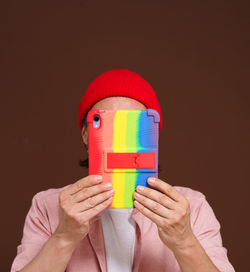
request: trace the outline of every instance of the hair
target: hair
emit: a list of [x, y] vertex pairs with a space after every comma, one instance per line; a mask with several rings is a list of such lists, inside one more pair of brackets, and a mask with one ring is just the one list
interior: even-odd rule
[[[84, 159], [80, 159], [79, 162], [79, 166], [84, 167], [88, 169], [89, 167], [89, 161], [88, 157]], [[88, 127], [87, 116], [88, 112], [92, 109], [89, 109], [82, 120], [82, 128], [83, 126], [87, 129]], [[88, 145], [87, 145], [83, 142], [85, 148], [88, 154]], [[159, 163], [158, 164], [158, 172], [162, 172], [160, 171], [162, 170]]]
[[[80, 159], [79, 162], [79, 166], [84, 167], [88, 169], [89, 167], [89, 161], [88, 157], [84, 159]], [[83, 126], [87, 129], [88, 128], [87, 115], [90, 110], [89, 108], [88, 112], [87, 112], [82, 120], [82, 128]], [[87, 145], [83, 142], [85, 148], [87, 152], [88, 155], [88, 145]]]

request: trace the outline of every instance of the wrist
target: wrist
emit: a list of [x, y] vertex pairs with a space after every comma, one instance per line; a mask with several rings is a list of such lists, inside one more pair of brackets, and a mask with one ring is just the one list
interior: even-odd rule
[[178, 263], [181, 269], [181, 271], [214, 271], [219, 272], [218, 268], [216, 267], [206, 253], [203, 247], [195, 236], [194, 236], [184, 243], [183, 246], [176, 248], [173, 252]]
[[68, 237], [65, 234], [57, 232], [56, 230], [52, 235], [51, 238], [57, 243], [60, 248], [75, 248], [80, 241], [79, 240], [75, 240]]
[[199, 247], [199, 242], [193, 233], [191, 236], [190, 236], [184, 241], [179, 245], [174, 248], [173, 252], [176, 256], [179, 255], [183, 255], [183, 254], [187, 255], [191, 253], [198, 247]]

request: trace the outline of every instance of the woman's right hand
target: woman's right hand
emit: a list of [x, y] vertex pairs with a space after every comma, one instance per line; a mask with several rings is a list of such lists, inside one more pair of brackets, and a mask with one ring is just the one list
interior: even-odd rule
[[[83, 178], [72, 184], [64, 190], [60, 192], [59, 197], [59, 223], [57, 228], [53, 234], [54, 236], [58, 237], [64, 241], [71, 243], [77, 243], [86, 236], [89, 231], [89, 220], [106, 208], [111, 204], [113, 198], [114, 192], [112, 189], [112, 183], [101, 183], [101, 182], [102, 176], [94, 175], [90, 175]], [[101, 177], [98, 181], [97, 177]]]

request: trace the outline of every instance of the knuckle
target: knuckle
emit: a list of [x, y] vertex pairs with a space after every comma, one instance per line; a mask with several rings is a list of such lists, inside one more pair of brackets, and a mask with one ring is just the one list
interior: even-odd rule
[[145, 208], [142, 204], [140, 208], [141, 211], [145, 211]]
[[74, 218], [75, 214], [76, 214], [72, 206], [68, 206], [65, 211], [65, 212], [69, 217]]
[[105, 209], [110, 205], [107, 204], [109, 203], [105, 201], [104, 203], [103, 201], [103, 204], [97, 206], [96, 209], [96, 213], [99, 213]]
[[159, 222], [158, 226], [158, 230], [163, 231], [167, 230], [168, 226], [166, 223], [167, 222], [163, 219], [160, 219]]
[[62, 209], [65, 210], [67, 209], [68, 203], [67, 199], [63, 198], [60, 198], [59, 196], [59, 204]]
[[178, 217], [177, 216], [173, 216], [170, 221], [171, 223], [171, 225], [175, 225], [178, 221]]
[[68, 199], [63, 199], [65, 200], [61, 201], [59, 205], [63, 211], [67, 214], [70, 212], [73, 207], [73, 205], [70, 198], [66, 198]]
[[95, 207], [95, 200], [91, 197], [89, 198], [88, 199], [88, 207], [91, 208]]
[[92, 188], [88, 187], [84, 189], [84, 194], [88, 196], [91, 195], [91, 189]]
[[67, 204], [64, 200], [64, 202], [61, 202], [60, 205], [61, 209], [64, 211], [68, 210], [67, 209]]
[[166, 192], [169, 194], [171, 194], [173, 190], [172, 186], [168, 186], [166, 189]]
[[99, 214], [99, 210], [97, 206], [94, 206], [92, 209], [93, 213], [97, 214], [98, 212]]
[[62, 201], [67, 200], [68, 196], [69, 196], [67, 190], [68, 189], [61, 191], [58, 196], [59, 203], [60, 202], [64, 202]]
[[81, 183], [82, 180], [78, 180], [75, 184], [75, 186], [77, 190], [81, 189], [82, 185], [82, 181]]
[[153, 203], [152, 210], [155, 212], [159, 210], [159, 204], [155, 203], [154, 205]]
[[164, 203], [166, 202], [166, 199], [164, 195], [161, 195], [159, 198], [159, 202], [163, 204]]
[[63, 191], [59, 193], [59, 198], [58, 196], [59, 200], [59, 203], [62, 203], [65, 198], [64, 192]]
[[169, 225], [168, 224], [167, 220], [163, 218], [164, 219], [161, 219], [160, 223], [162, 227], [162, 228], [167, 229]]
[[186, 199], [184, 199], [184, 206], [186, 209], [190, 209], [190, 204], [188, 200]]
[[79, 198], [79, 200], [83, 198], [84, 197], [84, 193], [85, 192], [81, 191], [77, 193], [74, 198], [78, 200]]
[[85, 191], [80, 191], [78, 195], [78, 198], [81, 200], [85, 198], [86, 196], [86, 191], [84, 190]]
[[107, 202], [102, 202], [102, 203], [94, 208], [97, 213], [98, 210], [98, 213], [100, 209], [101, 210], [107, 207]]
[[180, 217], [185, 217], [187, 213], [186, 209], [181, 209], [179, 215], [180, 213]]

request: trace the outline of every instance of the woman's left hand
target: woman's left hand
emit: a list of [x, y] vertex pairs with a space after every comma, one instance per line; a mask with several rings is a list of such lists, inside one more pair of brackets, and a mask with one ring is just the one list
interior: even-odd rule
[[197, 240], [192, 230], [190, 222], [190, 209], [189, 202], [182, 194], [169, 184], [157, 178], [153, 178], [154, 182], [150, 182], [150, 177], [148, 180], [149, 185], [157, 189], [157, 190], [142, 186], [137, 186], [136, 191], [134, 194], [135, 201], [134, 202], [135, 207], [144, 215], [154, 222], [157, 225], [159, 236], [163, 243], [167, 246], [174, 252], [187, 247], [194, 245]]

